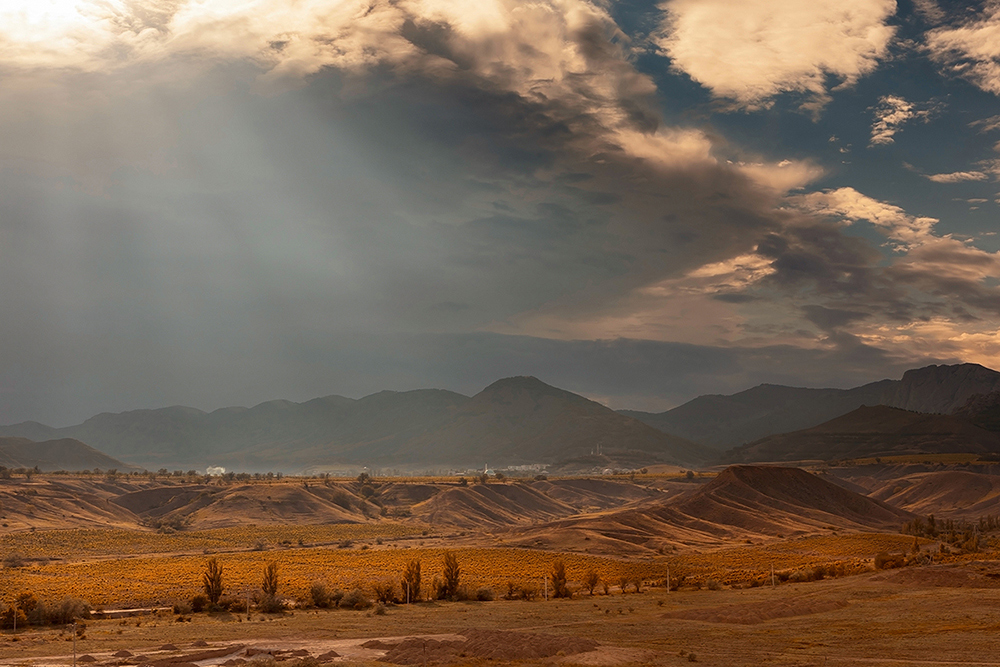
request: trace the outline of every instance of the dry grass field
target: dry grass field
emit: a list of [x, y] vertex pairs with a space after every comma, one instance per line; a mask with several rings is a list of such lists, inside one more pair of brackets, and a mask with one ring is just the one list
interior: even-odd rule
[[[975, 549], [921, 537], [898, 533], [895, 521], [917, 516], [797, 471], [746, 468], [700, 479], [601, 480], [575, 479], [464, 486], [444, 481], [381, 481], [366, 486], [345, 479], [320, 488], [298, 481], [243, 487], [102, 483], [106, 497], [91, 497], [87, 528], [17, 528], [38, 519], [11, 501], [3, 509], [11, 525], [0, 537], [0, 626], [10, 626], [10, 604], [29, 593], [53, 610], [66, 598], [83, 598], [95, 611], [166, 607], [177, 610], [120, 618], [89, 617], [76, 646], [82, 664], [170, 667], [314, 667], [324, 663], [667, 665], [695, 662], [722, 665], [999, 665], [991, 640], [1000, 626], [1000, 566], [996, 533], [977, 534]], [[465, 595], [484, 601], [437, 601], [346, 609], [315, 609], [309, 590], [314, 584], [373, 597], [389, 582], [401, 597], [400, 580], [408, 563], [418, 558], [422, 566], [422, 598], [432, 597], [433, 580], [443, 577], [446, 551], [457, 557]], [[67, 627], [37, 624], [25, 629], [23, 618], [17, 632], [0, 629], [0, 665], [64, 665], [72, 663], [73, 634]], [[62, 525], [62, 488], [38, 479], [5, 487], [6, 498], [45, 498], [51, 527]], [[191, 613], [188, 602], [203, 591], [202, 576], [211, 557], [223, 568], [223, 607], [211, 613]], [[266, 565], [277, 562], [281, 612], [263, 614], [262, 580]], [[155, 530], [142, 517], [170, 516], [176, 506], [203, 517], [198, 524]], [[563, 561], [572, 599], [541, 599], [556, 561]], [[306, 525], [311, 507], [349, 522]], [[878, 554], [898, 554], [902, 569], [875, 570]], [[593, 597], [584, 582], [593, 571], [601, 580]], [[100, 527], [100, 507], [119, 506]], [[250, 515], [240, 515], [247, 498], [254, 498]], [[257, 601], [248, 619], [244, 606], [248, 597]], [[674, 591], [663, 585], [669, 571]], [[224, 521], [224, 527], [196, 529]]]
[[[900, 571], [743, 590], [687, 590], [668, 592], [659, 587], [639, 594], [578, 596], [571, 600], [422, 603], [389, 607], [385, 615], [354, 611], [300, 611], [265, 616], [254, 612], [251, 620], [229, 613], [193, 615], [191, 622], [178, 623], [170, 613], [118, 620], [88, 621], [85, 638], [77, 641], [78, 656], [89, 655], [102, 665], [137, 664], [173, 658], [178, 666], [185, 656], [228, 647], [245, 655], [245, 647], [306, 651], [307, 655], [277, 662], [289, 667], [329, 662], [375, 665], [382, 652], [361, 647], [366, 639], [462, 633], [472, 629], [529, 633], [511, 636], [526, 647], [548, 643], [597, 641], [598, 650], [542, 658], [490, 660], [478, 655], [454, 656], [456, 664], [678, 665], [693, 662], [719, 666], [752, 665], [1000, 665], [995, 648], [1000, 588], [963, 586], [964, 577], [987, 565], [924, 567], [922, 578], [900, 579]], [[0, 637], [0, 665], [66, 665], [72, 662], [72, 641], [63, 629], [47, 629]], [[204, 667], [225, 662], [225, 655], [197, 662]], [[303, 658], [322, 656], [332, 649], [342, 657], [312, 661]], [[995, 579], [980, 575], [986, 587]], [[112, 656], [126, 650], [132, 658]], [[177, 649], [160, 650], [168, 643]], [[262, 660], [248, 664], [272, 664]]]

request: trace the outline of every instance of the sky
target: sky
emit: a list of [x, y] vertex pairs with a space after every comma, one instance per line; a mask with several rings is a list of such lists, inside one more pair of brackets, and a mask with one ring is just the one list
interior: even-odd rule
[[853, 0], [537, 0], [0, 0], [0, 424], [34, 420], [61, 427], [101, 412], [182, 404], [202, 408], [434, 387], [473, 394], [500, 377], [528, 374], [617, 408], [662, 411], [705, 393], [733, 393], [761, 383], [850, 387], [932, 363], [974, 362], [1000, 369], [1000, 2]]

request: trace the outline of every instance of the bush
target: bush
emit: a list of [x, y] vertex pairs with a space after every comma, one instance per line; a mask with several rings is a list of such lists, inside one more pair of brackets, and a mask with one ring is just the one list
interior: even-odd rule
[[258, 609], [263, 613], [280, 613], [284, 611], [284, 605], [281, 599], [274, 595], [265, 595], [258, 604]]
[[50, 615], [50, 622], [54, 624], [66, 624], [78, 619], [91, 619], [90, 606], [86, 601], [76, 598], [71, 598], [67, 597], [55, 608], [52, 611]]
[[396, 598], [395, 593], [395, 586], [393, 582], [389, 580], [384, 580], [386, 581], [377, 582], [372, 586], [374, 595], [377, 602], [384, 604], [394, 602]]
[[594, 595], [594, 591], [600, 582], [600, 576], [593, 570], [589, 570], [585, 576], [584, 583], [590, 594], [592, 597]]
[[318, 608], [327, 608], [331, 606], [330, 593], [326, 586], [323, 582], [316, 581], [311, 586], [309, 593], [311, 604]]
[[192, 613], [193, 610], [191, 605], [187, 602], [179, 601], [175, 602], [172, 608], [173, 613], [179, 615], [184, 615]]
[[708, 579], [706, 582], [706, 587], [710, 590], [717, 591], [722, 589], [722, 585], [718, 580], [714, 579]]
[[341, 597], [338, 604], [340, 608], [361, 610], [372, 607], [372, 602], [359, 588], [355, 588]]
[[27, 618], [22, 610], [14, 606], [10, 606], [0, 613], [0, 625], [5, 629], [21, 628], [26, 627], [28, 623]]
[[882, 551], [875, 556], [874, 563], [876, 570], [897, 568], [903, 566], [905, 558], [903, 554], [889, 554], [888, 552]]
[[476, 600], [481, 601], [492, 601], [495, 599], [495, 595], [493, 589], [488, 587], [479, 588], [476, 592]]
[[25, 563], [24, 558], [20, 553], [13, 552], [6, 555], [3, 559], [3, 565], [7, 568], [19, 568], [24, 567]]
[[205, 594], [197, 594], [191, 598], [189, 606], [192, 613], [201, 613], [209, 604], [209, 600]]

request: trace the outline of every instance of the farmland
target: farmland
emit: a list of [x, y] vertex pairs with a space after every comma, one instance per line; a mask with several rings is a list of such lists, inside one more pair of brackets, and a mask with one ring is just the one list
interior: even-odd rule
[[[422, 562], [425, 586], [440, 572], [445, 548], [419, 546], [420, 541], [405, 538], [423, 533], [410, 526], [373, 525], [243, 528], [168, 535], [122, 531], [62, 531], [6, 536], [7, 542], [30, 558], [40, 558], [46, 553], [58, 553], [64, 560], [38, 561], [0, 571], [0, 597], [7, 600], [27, 590], [44, 600], [60, 600], [67, 596], [81, 598], [98, 607], [120, 607], [170, 604], [189, 599], [201, 590], [200, 577], [209, 554], [216, 556], [224, 568], [227, 594], [238, 598], [259, 588], [262, 570], [272, 560], [280, 565], [283, 596], [304, 600], [312, 583], [320, 580], [335, 588], [369, 590], [376, 583], [388, 580], [397, 584], [406, 563], [416, 558]], [[836, 536], [822, 536], [665, 556], [650, 560], [630, 560], [517, 548], [460, 547], [455, 551], [462, 567], [463, 582], [474, 588], [490, 587], [499, 595], [512, 583], [518, 587], [533, 586], [541, 590], [556, 558], [564, 560], [570, 585], [578, 587], [591, 569], [615, 588], [622, 577], [660, 583], [668, 571], [697, 586], [711, 578], [731, 585], [761, 579], [772, 570], [793, 570], [837, 562], [848, 572], [870, 571], [872, 557], [879, 551], [906, 551], [912, 543], [912, 537], [888, 534], [852, 534]], [[255, 548], [256, 541], [264, 540], [273, 547]], [[120, 544], [120, 557], [109, 557]], [[310, 544], [340, 542], [319, 548]], [[189, 553], [200, 546], [206, 553]]]

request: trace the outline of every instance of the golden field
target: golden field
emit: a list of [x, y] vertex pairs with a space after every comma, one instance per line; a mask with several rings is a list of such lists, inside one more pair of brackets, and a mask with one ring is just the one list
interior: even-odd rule
[[[244, 527], [167, 535], [130, 531], [55, 531], [4, 536], [8, 548], [14, 547], [30, 559], [52, 554], [67, 560], [38, 561], [19, 568], [0, 569], [0, 599], [8, 600], [27, 590], [41, 599], [55, 601], [68, 596], [81, 598], [100, 608], [172, 604], [201, 592], [201, 574], [210, 555], [216, 557], [223, 567], [227, 596], [241, 597], [259, 590], [263, 568], [273, 560], [280, 565], [281, 593], [288, 598], [305, 598], [312, 583], [320, 580], [333, 587], [370, 589], [373, 583], [389, 580], [397, 583], [408, 561], [420, 559], [425, 586], [442, 573], [444, 548], [402, 544], [417, 530], [410, 526], [376, 524], [341, 526]], [[565, 562], [570, 583], [579, 587], [588, 571], [594, 570], [613, 587], [623, 577], [661, 583], [669, 569], [672, 577], [685, 576], [690, 583], [714, 579], [730, 585], [767, 577], [771, 570], [784, 571], [837, 563], [847, 572], [870, 571], [872, 557], [880, 551], [901, 552], [912, 547], [913, 538], [905, 535], [860, 533], [809, 537], [700, 552], [693, 551], [649, 560], [628, 560], [518, 548], [461, 547], [453, 549], [460, 561], [463, 582], [474, 588], [491, 587], [500, 596], [510, 583], [541, 588], [556, 558]], [[319, 543], [334, 543], [344, 540], [366, 540], [372, 543], [345, 548], [307, 546]], [[258, 540], [284, 548], [252, 550]], [[206, 552], [189, 553], [198, 547]], [[297, 546], [299, 538], [306, 546]], [[388, 544], [377, 545], [384, 538]]]

